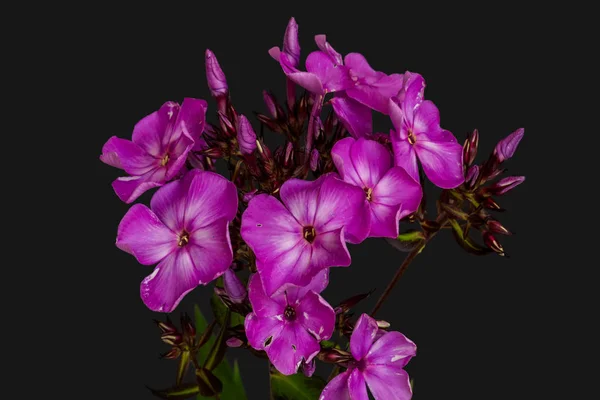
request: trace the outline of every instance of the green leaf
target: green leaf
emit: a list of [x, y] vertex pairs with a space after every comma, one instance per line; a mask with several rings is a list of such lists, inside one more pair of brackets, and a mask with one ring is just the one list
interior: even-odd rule
[[[237, 361], [234, 361], [234, 367], [232, 368], [227, 360], [224, 359], [212, 372], [223, 384], [223, 391], [219, 396], [221, 400], [247, 400]], [[203, 364], [207, 358], [208, 354], [216, 339], [214, 333], [205, 345], [200, 348], [197, 355], [199, 363]], [[195, 307], [195, 319], [197, 331], [200, 336], [209, 325], [197, 305]], [[207, 400], [212, 398], [198, 395], [196, 400]]]
[[491, 250], [478, 244], [474, 241], [469, 236], [465, 236], [462, 228], [460, 224], [455, 220], [450, 220], [450, 225], [451, 223], [453, 229], [453, 233], [457, 242], [463, 249], [472, 254], [477, 255], [483, 255], [488, 254], [492, 252]]
[[181, 385], [166, 389], [161, 390], [157, 390], [150, 388], [148, 388], [154, 396], [164, 399], [177, 399], [175, 400], [192, 398], [201, 391], [197, 383], [186, 383]]
[[271, 394], [273, 400], [318, 400], [319, 397], [326, 383], [324, 379], [314, 375], [310, 379], [301, 373], [293, 374], [295, 375], [286, 376], [273, 369], [270, 379], [271, 383]]
[[[227, 307], [218, 295], [215, 292], [212, 296], [210, 301], [212, 310], [219, 325], [221, 325], [224, 318], [228, 309]], [[245, 317], [236, 312], [231, 311], [230, 324], [231, 327], [244, 324]]]
[[181, 354], [179, 361], [177, 372], [176, 383], [176, 385], [180, 385], [187, 370], [191, 359], [190, 355], [191, 355], [189, 350], [184, 350]]
[[223, 385], [221, 381], [210, 371], [204, 368], [196, 369], [196, 375], [197, 379], [200, 389], [200, 394], [204, 396], [211, 397], [217, 393], [221, 393], [223, 389]]
[[415, 249], [425, 241], [425, 237], [422, 231], [412, 229], [408, 231], [400, 234], [394, 239], [390, 238], [386, 238], [387, 242], [397, 249], [404, 252], [409, 252]]
[[226, 349], [225, 338], [227, 330], [229, 325], [231, 311], [227, 309], [225, 318], [222, 322], [219, 334], [216, 339], [214, 343], [207, 356], [206, 360], [203, 367], [209, 370], [213, 370], [223, 359], [225, 354]]

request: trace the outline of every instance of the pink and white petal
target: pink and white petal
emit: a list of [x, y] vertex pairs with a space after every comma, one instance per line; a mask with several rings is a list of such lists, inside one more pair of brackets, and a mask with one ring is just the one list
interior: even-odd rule
[[314, 51], [309, 54], [305, 62], [307, 71], [318, 77], [324, 88], [329, 92], [333, 92], [345, 89], [353, 84], [349, 77], [346, 68], [340, 65], [336, 66], [329, 55], [321, 51]]
[[299, 289], [298, 298], [304, 297], [308, 291], [313, 291], [318, 294], [322, 292], [328, 285], [329, 281], [329, 270], [330, 269], [326, 268], [321, 270], [314, 276], [309, 284]]
[[350, 348], [352, 355], [355, 359], [361, 361], [366, 355], [371, 347], [378, 330], [377, 322], [373, 318], [366, 314], [362, 314], [359, 318], [355, 326], [350, 339]]
[[450, 132], [446, 131], [440, 131], [441, 133], [436, 133], [435, 141], [424, 138], [421, 134], [421, 139], [416, 142], [414, 147], [425, 173], [429, 180], [437, 186], [444, 189], [451, 189], [460, 185], [464, 182], [463, 163], [462, 157], [463, 157], [462, 147]]
[[389, 151], [381, 144], [375, 141], [363, 138], [359, 138], [352, 146], [350, 150], [350, 158], [355, 169], [362, 183], [362, 188], [373, 189], [392, 166], [392, 157]]
[[288, 323], [278, 335], [273, 337], [272, 342], [265, 349], [271, 362], [279, 372], [285, 375], [290, 375], [295, 374], [303, 361], [310, 362], [320, 350], [320, 344], [302, 327], [296, 323]]
[[318, 232], [312, 245], [313, 249], [311, 260], [311, 268], [316, 270], [324, 268], [335, 267], [345, 267], [351, 265], [351, 258], [345, 243], [344, 233], [342, 232], [343, 228], [339, 228], [332, 231], [322, 233]]
[[407, 372], [403, 370], [387, 369], [381, 366], [369, 366], [363, 371], [363, 375], [370, 390], [375, 400], [410, 400], [412, 397], [412, 390]]
[[276, 291], [270, 298], [284, 307], [288, 304], [298, 305], [300, 301], [308, 292], [313, 291], [318, 294], [322, 292], [327, 287], [329, 280], [329, 268], [325, 268], [316, 273], [316, 274], [308, 284], [304, 286], [285, 284]]
[[344, 227], [345, 240], [351, 243], [360, 243], [368, 236], [370, 215], [368, 204], [363, 190], [355, 186], [341, 180], [337, 174], [333, 173], [328, 173], [319, 178], [324, 180], [320, 188], [318, 205], [314, 224], [317, 234], [336, 230]]
[[416, 355], [416, 344], [401, 333], [396, 331], [386, 333], [373, 344], [370, 349], [365, 358], [368, 365], [380, 365], [385, 368], [400, 370]]
[[155, 168], [159, 165], [159, 160], [145, 152], [143, 149], [131, 141], [123, 139], [113, 136], [107, 141], [103, 147], [100, 159], [107, 164], [125, 170], [128, 174], [136, 176], [142, 175]]
[[400, 139], [396, 131], [391, 131], [390, 136], [391, 136], [392, 148], [394, 156], [394, 164], [404, 169], [408, 174], [412, 178], [416, 181], [420, 181], [417, 156], [414, 146], [409, 143], [407, 139]]
[[218, 220], [223, 219], [230, 221], [234, 220], [238, 207], [238, 201], [237, 190], [234, 184], [221, 175], [210, 171], [192, 170], [186, 175], [191, 179], [187, 196], [184, 219], [186, 229], [191, 233]]
[[416, 108], [413, 121], [413, 129], [417, 141], [418, 141], [421, 133], [435, 132], [439, 131], [440, 119], [439, 111], [433, 102], [428, 100], [424, 101]]
[[352, 400], [350, 396], [348, 385], [348, 381], [350, 376], [350, 372], [346, 371], [338, 375], [329, 382], [325, 387], [320, 395], [319, 400]]
[[279, 253], [278, 257], [270, 258], [265, 261], [257, 258], [256, 264], [266, 295], [271, 296], [276, 292], [284, 285], [289, 285], [304, 286], [310, 283], [317, 271], [311, 265], [311, 257], [312, 249], [310, 244], [302, 238], [294, 247], [283, 252]]
[[378, 182], [373, 191], [372, 196], [372, 204], [374, 203], [392, 206], [397, 205], [402, 205], [401, 218], [417, 210], [422, 198], [423, 192], [420, 184], [414, 179], [401, 167], [393, 167], [386, 172], [382, 179]]
[[336, 115], [341, 121], [352, 137], [357, 138], [367, 136], [372, 133], [372, 113], [371, 109], [355, 100], [348, 97], [348, 96], [345, 94], [333, 97], [330, 101]]
[[184, 217], [185, 207], [190, 181], [190, 179], [186, 179], [191, 171], [181, 179], [166, 184], [155, 192], [150, 201], [150, 206], [152, 210], [166, 226], [178, 234], [184, 229]]
[[194, 142], [187, 139], [183, 135], [179, 142], [183, 144], [187, 143], [187, 147], [184, 148], [179, 156], [168, 163], [165, 178], [168, 181], [178, 176], [182, 170], [185, 166], [189, 151], [193, 148]]
[[416, 73], [412, 73], [407, 71], [404, 75], [404, 86], [402, 91], [399, 96], [402, 102], [403, 111], [406, 113], [406, 117], [408, 121], [413, 121], [414, 113], [415, 109], [423, 102], [424, 92], [426, 86], [425, 81], [421, 75]]
[[366, 83], [362, 83], [346, 90], [348, 96], [378, 112], [387, 115], [389, 112], [389, 99], [396, 96], [402, 87], [402, 75], [398, 74], [395, 74], [388, 76], [382, 73], [383, 77], [370, 84]]
[[359, 53], [348, 53], [344, 58], [344, 64], [352, 73], [360, 78], [376, 75], [377, 73], [369, 64], [365, 57]]
[[402, 205], [394, 205], [392, 206], [370, 202], [371, 215], [370, 232], [368, 237], [373, 237], [396, 238], [399, 233], [399, 222], [402, 209]]
[[195, 141], [201, 139], [201, 136], [204, 130], [206, 118], [206, 113], [208, 106], [207, 102], [205, 100], [192, 98], [184, 98], [183, 102], [176, 121], [176, 126], [182, 123], [184, 124], [190, 137]]
[[370, 400], [367, 392], [367, 386], [364, 378], [362, 374], [358, 369], [354, 369], [350, 374], [348, 381], [348, 388], [350, 395], [351, 400]]
[[284, 72], [289, 79], [312, 93], [318, 94], [322, 94], [324, 90], [322, 83], [318, 76], [313, 73], [300, 71], [293, 66], [293, 60], [291, 60], [290, 56], [285, 53], [280, 53], [279, 58], [280, 64]]
[[388, 112], [394, 128], [391, 132], [391, 137], [396, 136], [396, 140], [407, 140], [407, 133], [404, 128], [406, 124], [404, 112], [398, 102], [396, 98], [391, 98], [388, 103]]
[[250, 302], [252, 306], [253, 312], [257, 317], [262, 318], [272, 317], [284, 314], [285, 305], [279, 303], [273, 300], [273, 298], [266, 295], [264, 291], [260, 277], [255, 273], [250, 277], [248, 287], [248, 294]]
[[132, 136], [132, 141], [142, 148], [148, 153], [158, 158], [162, 157], [164, 152], [163, 139], [171, 118], [179, 109], [179, 105], [174, 102], [165, 102], [159, 110], [143, 118], [135, 125]]
[[281, 49], [279, 47], [275, 46], [275, 47], [270, 48], [268, 52], [271, 57], [275, 60], [279, 62], [280, 60]]
[[288, 180], [280, 187], [280, 196], [283, 203], [291, 213], [301, 226], [313, 225], [318, 204], [319, 191], [324, 179], [320, 177], [314, 181], [310, 181], [294, 178]]
[[144, 279], [141, 284], [140, 291], [141, 298], [149, 309], [158, 312], [170, 313], [174, 310], [185, 295], [199, 285], [199, 277], [198, 272], [195, 267], [187, 252], [179, 251], [175, 251], [158, 264], [153, 273]]
[[220, 219], [191, 233], [188, 244], [181, 249], [189, 253], [197, 271], [197, 276], [200, 284], [207, 284], [225, 273], [233, 259], [233, 255], [229, 233], [229, 221], [225, 219]]
[[296, 308], [296, 314], [297, 322], [301, 324], [317, 341], [326, 340], [330, 338], [335, 328], [335, 313], [332, 308], [321, 296], [311, 290], [300, 300], [300, 304]]
[[320, 35], [315, 35], [314, 39], [317, 46], [321, 51], [325, 53], [331, 58], [335, 65], [343, 65], [343, 59], [340, 53], [339, 53], [328, 43], [326, 39], [326, 35], [322, 34], [318, 34]]
[[248, 343], [255, 349], [260, 350], [265, 350], [265, 344], [270, 345], [275, 337], [279, 336], [284, 327], [284, 322], [280, 319], [273, 317], [260, 318], [254, 313], [250, 313], [245, 317], [244, 327], [248, 339]]
[[350, 149], [356, 140], [351, 137], [347, 137], [336, 142], [331, 151], [331, 157], [341, 178], [346, 182], [350, 183], [356, 186], [362, 187], [362, 182], [355, 169], [350, 156]]
[[156, 182], [147, 180], [147, 176], [152, 176], [152, 170], [150, 172], [142, 176], [120, 177], [113, 181], [112, 186], [119, 199], [128, 204], [133, 202], [146, 191], [156, 187], [162, 186], [163, 182]]
[[140, 204], [134, 204], [127, 212], [119, 223], [116, 244], [118, 248], [135, 256], [140, 263], [146, 265], [150, 265], [155, 264], [177, 249], [177, 244], [178, 238], [176, 234], [166, 227], [152, 211], [144, 205]]

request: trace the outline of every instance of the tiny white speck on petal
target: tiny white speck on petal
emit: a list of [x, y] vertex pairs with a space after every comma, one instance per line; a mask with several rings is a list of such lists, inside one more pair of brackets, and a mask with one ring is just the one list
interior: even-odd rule
[[303, 315], [305, 319], [309, 319], [309, 315], [305, 312], [303, 312]]

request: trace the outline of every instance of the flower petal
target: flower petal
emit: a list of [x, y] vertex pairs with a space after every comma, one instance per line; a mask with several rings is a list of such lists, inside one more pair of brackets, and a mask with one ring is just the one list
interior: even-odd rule
[[329, 280], [329, 268], [324, 268], [319, 271], [306, 286], [289, 285], [284, 285], [273, 294], [270, 298], [282, 305], [291, 304], [297, 304], [308, 292], [313, 291], [318, 294], [322, 292], [327, 287]]
[[318, 202], [319, 191], [324, 178], [320, 177], [316, 181], [311, 181], [294, 178], [288, 180], [280, 187], [280, 196], [283, 203], [291, 213], [301, 226], [313, 225]]
[[344, 65], [352, 71], [351, 73], [359, 77], [366, 77], [376, 75], [377, 73], [369, 64], [366, 59], [362, 54], [358, 53], [348, 53], [344, 58]]
[[348, 389], [348, 381], [350, 376], [350, 372], [343, 372], [332, 379], [325, 387], [320, 395], [319, 400], [351, 400], [350, 393]]
[[125, 170], [129, 175], [139, 176], [159, 166], [159, 160], [150, 155], [137, 145], [131, 141], [123, 139], [113, 136], [107, 141], [103, 147], [100, 159], [107, 164]]
[[291, 375], [296, 373], [303, 360], [309, 363], [320, 350], [320, 345], [302, 326], [296, 323], [287, 323], [284, 327], [280, 334], [274, 337], [270, 345], [265, 349], [270, 360], [277, 370], [285, 375]]
[[330, 338], [333, 332], [335, 325], [335, 314], [332, 308], [321, 296], [311, 290], [300, 300], [300, 304], [296, 308], [296, 316], [297, 320], [317, 341], [326, 340]]
[[435, 132], [439, 131], [440, 119], [439, 111], [433, 102], [426, 100], [421, 103], [415, 110], [413, 122], [413, 130], [418, 142], [421, 133]]
[[188, 251], [197, 271], [197, 277], [200, 284], [207, 284], [223, 274], [231, 264], [233, 256], [229, 233], [229, 221], [225, 219], [220, 219], [190, 233], [189, 242], [182, 250]]
[[331, 58], [335, 65], [343, 65], [343, 59], [340, 53], [339, 53], [328, 43], [326, 39], [326, 35], [322, 34], [314, 36], [315, 42], [320, 50], [325, 53]]
[[184, 215], [186, 202], [190, 181], [189, 174], [183, 178], [166, 184], [155, 192], [151, 199], [150, 204], [151, 209], [160, 219], [165, 225], [178, 234], [184, 229]]
[[188, 252], [182, 251], [175, 251], [158, 264], [153, 273], [144, 279], [141, 284], [140, 293], [142, 299], [148, 308], [153, 311], [160, 312], [169, 313], [174, 310], [184, 296], [189, 292], [199, 285], [199, 275]]
[[417, 157], [417, 154], [414, 146], [410, 144], [406, 138], [401, 139], [396, 131], [392, 130], [390, 133], [395, 165], [403, 168], [411, 178], [418, 182], [420, 181]]
[[364, 191], [359, 188], [341, 180], [337, 174], [329, 173], [321, 176], [319, 179], [323, 179], [319, 193], [318, 204], [314, 224], [317, 234], [332, 231], [344, 227], [345, 240], [351, 243], [360, 243], [367, 237], [369, 229], [370, 214]]
[[373, 189], [392, 166], [392, 158], [390, 152], [381, 144], [372, 140], [368, 140], [364, 138], [359, 138], [352, 146], [350, 150], [350, 157], [353, 165], [362, 183], [362, 188], [368, 188]]
[[368, 107], [349, 97], [345, 94], [336, 95], [336, 96], [331, 99], [330, 102], [337, 117], [340, 119], [344, 126], [352, 136], [356, 138], [370, 135], [372, 132], [372, 112]]
[[456, 187], [464, 182], [463, 165], [462, 157], [463, 157], [462, 147], [457, 141], [450, 131], [440, 130], [433, 135], [429, 133], [426, 138], [422, 134], [415, 144], [414, 149], [422, 165], [426, 176], [437, 186], [444, 189], [451, 189]]
[[410, 340], [400, 332], [393, 331], [386, 333], [373, 344], [370, 349], [365, 358], [368, 365], [380, 365], [386, 368], [400, 370], [416, 355], [416, 344]]
[[409, 400], [413, 397], [408, 374], [403, 370], [388, 369], [380, 366], [373, 367], [368, 367], [363, 371], [363, 375], [370, 390], [376, 400]]
[[180, 107], [177, 103], [169, 101], [163, 104], [159, 110], [143, 118], [135, 125], [132, 136], [132, 141], [142, 148], [148, 153], [158, 158], [162, 158], [165, 147], [163, 143], [169, 143], [168, 140], [164, 142], [166, 134], [170, 134], [167, 130], [177, 116]]
[[398, 96], [398, 100], [402, 107], [408, 121], [413, 121], [414, 110], [423, 102], [424, 92], [426, 86], [424, 78], [419, 74], [407, 71], [404, 74], [403, 88]]
[[132, 203], [134, 201], [146, 191], [153, 188], [162, 186], [163, 182], [158, 182], [147, 180], [154, 175], [164, 174], [164, 169], [156, 171], [152, 171], [142, 176], [124, 177], [120, 177], [113, 181], [112, 186], [119, 199], [128, 204]]
[[149, 208], [141, 204], [134, 204], [127, 212], [119, 224], [116, 245], [120, 249], [135, 256], [140, 263], [146, 265], [150, 265], [155, 264], [177, 249], [177, 243], [178, 239], [176, 234], [167, 228]]
[[270, 345], [275, 337], [279, 336], [284, 327], [284, 322], [280, 319], [273, 317], [260, 318], [253, 312], [247, 315], [245, 319], [244, 326], [249, 345], [258, 350], [265, 350], [265, 344]]
[[353, 83], [348, 75], [347, 70], [344, 66], [340, 65], [336, 66], [329, 55], [321, 51], [314, 51], [309, 54], [305, 62], [307, 71], [317, 76], [323, 85], [323, 88], [329, 92], [333, 92], [343, 90], [353, 85]]
[[392, 205], [394, 206], [374, 203], [370, 202], [371, 215], [371, 219], [369, 237], [373, 237], [396, 238], [399, 233], [399, 225], [400, 215], [402, 211], [402, 205]]
[[177, 117], [176, 126], [183, 123], [189, 135], [194, 142], [201, 139], [204, 130], [206, 119], [206, 113], [208, 106], [207, 102], [205, 100], [192, 98], [184, 98], [181, 108]]
[[350, 149], [356, 140], [351, 137], [347, 137], [340, 140], [335, 143], [331, 151], [331, 157], [341, 178], [346, 182], [350, 183], [356, 186], [361, 186], [362, 182], [355, 169], [350, 156]]
[[285, 53], [280, 53], [279, 58], [280, 64], [285, 73], [288, 78], [300, 86], [312, 93], [318, 94], [322, 94], [324, 90], [322, 83], [319, 77], [313, 73], [300, 71], [293, 66], [293, 61], [290, 56]]
[[249, 299], [254, 313], [257, 317], [262, 318], [272, 317], [283, 314], [285, 307], [266, 295], [263, 288], [261, 280], [258, 274], [254, 274], [249, 278], [248, 291]]
[[388, 103], [388, 112], [394, 128], [391, 135], [396, 135], [398, 140], [407, 140], [407, 133], [404, 128], [406, 124], [405, 119], [405, 115], [397, 99], [391, 98]]
[[378, 330], [377, 322], [373, 318], [368, 315], [363, 313], [358, 320], [351, 335], [350, 344], [351, 353], [356, 360], [362, 360], [367, 354], [373, 342]]
[[311, 268], [315, 269], [319, 269], [331, 267], [343, 267], [351, 265], [351, 258], [344, 240], [344, 234], [341, 228], [332, 231], [321, 233], [318, 232], [313, 243], [313, 251], [311, 259]]
[[358, 369], [354, 369], [350, 374], [348, 381], [348, 388], [350, 395], [351, 400], [370, 400], [367, 392], [367, 386], [364, 378], [362, 374]]
[[308, 285], [319, 269], [313, 268], [311, 264], [311, 257], [312, 249], [310, 244], [302, 238], [293, 248], [280, 252], [277, 257], [263, 261], [257, 258], [256, 264], [266, 295], [271, 296], [285, 284], [301, 286]]
[[389, 111], [389, 102], [390, 98], [398, 94], [402, 86], [402, 75], [398, 74], [384, 75], [376, 81], [370, 84], [360, 84], [346, 90], [348, 96], [376, 111], [381, 113], [387, 115]]
[[398, 205], [402, 206], [401, 218], [417, 210], [422, 198], [423, 192], [420, 184], [415, 180], [401, 167], [393, 167], [387, 171], [385, 175], [379, 181], [373, 190], [371, 205], [378, 204], [391, 206]]

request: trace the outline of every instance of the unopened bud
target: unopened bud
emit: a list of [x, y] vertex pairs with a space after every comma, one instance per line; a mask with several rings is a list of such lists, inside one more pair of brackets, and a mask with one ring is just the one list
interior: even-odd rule
[[228, 95], [228, 86], [225, 75], [219, 64], [217, 58], [211, 50], [207, 49], [205, 53], [205, 62], [207, 81], [211, 96], [215, 98], [224, 97]]
[[464, 144], [463, 149], [463, 158], [465, 166], [470, 166], [475, 159], [477, 153], [479, 138], [478, 130], [475, 129], [471, 135], [467, 139]]
[[486, 221], [486, 225], [490, 232], [495, 233], [506, 235], [511, 235], [513, 234], [498, 221], [490, 218]]
[[316, 365], [314, 357], [311, 361], [312, 362], [307, 363], [303, 360], [301, 364], [300, 368], [302, 372], [305, 376], [311, 378], [314, 373], [316, 369]]
[[241, 154], [251, 154], [256, 148], [256, 134], [250, 123], [247, 118], [243, 115], [239, 115], [238, 119], [237, 136], [238, 143]]
[[223, 276], [223, 281], [225, 290], [231, 302], [238, 304], [244, 301], [245, 297], [246, 299], [247, 292], [245, 287], [239, 279], [234, 271], [230, 268], [228, 268]]
[[313, 149], [311, 153], [310, 160], [310, 167], [313, 172], [317, 170], [319, 158], [319, 153], [317, 149]]
[[261, 140], [257, 140], [256, 142], [259, 153], [265, 161], [268, 161], [272, 159], [272, 155], [270, 150]]
[[339, 349], [331, 348], [323, 350], [318, 354], [318, 358], [323, 361], [329, 363], [342, 363], [347, 362], [353, 359], [352, 355], [349, 353]]
[[173, 347], [171, 350], [166, 353], [162, 354], [160, 357], [164, 359], [174, 359], [178, 358], [181, 354], [181, 349], [178, 347]]
[[505, 255], [503, 247], [501, 245], [492, 234], [488, 231], [487, 231], [483, 233], [483, 239], [486, 246], [501, 256]]
[[233, 124], [224, 112], [218, 111], [218, 114], [219, 120], [222, 130], [226, 132], [228, 136], [234, 136], [236, 132], [235, 128]]
[[167, 316], [167, 320], [164, 322], [156, 320], [153, 321], [157, 324], [162, 333], [173, 333], [177, 331], [176, 327], [174, 325], [168, 317]]
[[290, 59], [293, 61], [292, 66], [297, 67], [300, 61], [301, 50], [298, 37], [298, 26], [293, 16], [289, 21], [284, 35], [284, 39], [282, 51], [290, 56]]
[[274, 119], [280, 119], [283, 115], [283, 111], [280, 106], [279, 106], [275, 97], [271, 92], [264, 90], [263, 93], [263, 98], [269, 112]]
[[209, 148], [202, 151], [201, 154], [207, 157], [215, 159], [217, 158], [221, 158], [223, 156], [223, 152], [220, 148], [216, 147], [212, 147], [214, 148]]
[[194, 325], [191, 319], [188, 315], [184, 313], [181, 317], [181, 325], [184, 338], [189, 341], [193, 341], [196, 335], [196, 330]]
[[520, 128], [505, 138], [500, 141], [496, 146], [493, 153], [496, 158], [500, 163], [512, 157], [516, 151], [517, 148], [524, 135], [524, 129]]
[[493, 198], [489, 197], [482, 202], [484, 208], [491, 210], [500, 211], [504, 211], [504, 210]]
[[468, 169], [465, 180], [466, 183], [469, 188], [473, 188], [479, 176], [479, 166], [475, 165], [473, 165]]
[[522, 183], [526, 178], [523, 176], [511, 176], [502, 179], [489, 188], [490, 192], [495, 195], [503, 195]]
[[226, 340], [226, 344], [228, 347], [235, 348], [241, 347], [243, 345], [243, 341], [240, 339], [236, 337], [232, 337]]
[[175, 333], [165, 333], [161, 335], [161, 340], [165, 343], [169, 345], [174, 346], [179, 345], [182, 341], [182, 335], [178, 333], [174, 332]]
[[341, 302], [334, 310], [336, 314], [344, 313], [348, 311], [357, 304], [371, 295], [375, 291], [373, 290], [369, 291], [371, 292], [356, 295], [349, 298]]
[[313, 125], [313, 129], [314, 135], [315, 140], [319, 139], [322, 135], [324, 131], [324, 127], [322, 121], [320, 117], [316, 117], [315, 121]]

